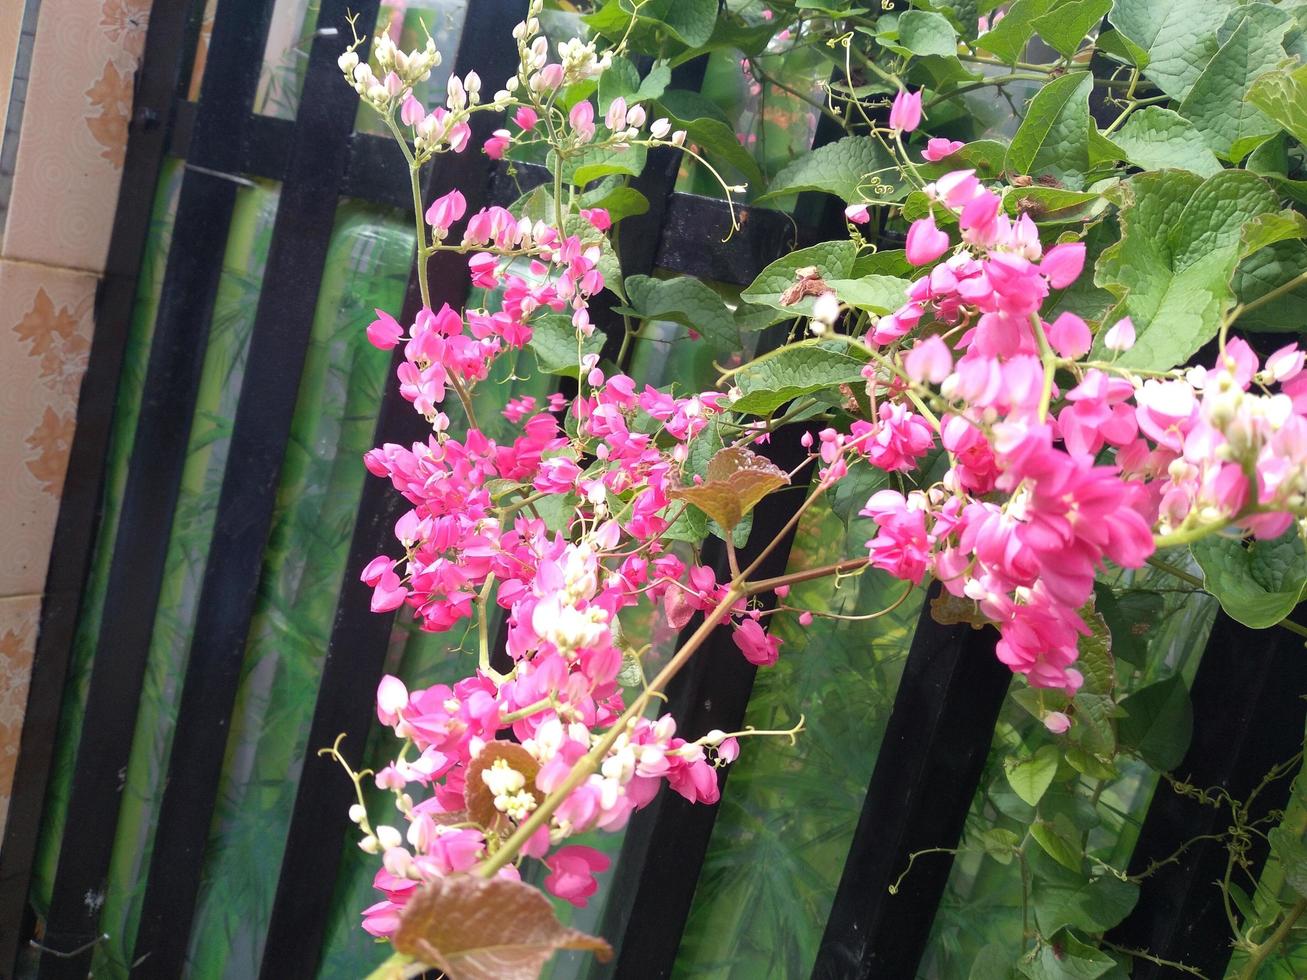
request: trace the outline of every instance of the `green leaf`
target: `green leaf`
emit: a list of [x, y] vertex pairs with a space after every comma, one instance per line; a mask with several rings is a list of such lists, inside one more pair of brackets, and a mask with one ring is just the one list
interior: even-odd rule
[[971, 963], [966, 980], [1009, 980], [1013, 976], [1014, 964], [1013, 954], [1003, 945], [998, 943], [990, 943], [980, 949]]
[[597, 331], [589, 338], [581, 338], [567, 317], [560, 315], [547, 315], [534, 325], [532, 339], [527, 343], [536, 355], [539, 368], [546, 373], [579, 378], [579, 365], [581, 357], [588, 353], [598, 353], [602, 350], [604, 337]]
[[909, 185], [879, 142], [870, 137], [849, 136], [800, 156], [781, 170], [770, 182], [768, 191], [758, 200], [763, 201], [799, 191], [819, 191], [835, 195], [848, 202], [875, 200], [893, 201], [901, 198]]
[[1131, 912], [1139, 897], [1139, 886], [1132, 882], [1122, 881], [1109, 874], [1073, 885], [1036, 880], [1033, 889], [1033, 902], [1036, 920], [1043, 935], [1050, 936], [1065, 926], [1091, 933], [1102, 933], [1118, 924]]
[[1137, 667], [1145, 665], [1149, 641], [1155, 636], [1165, 605], [1162, 596], [1151, 592], [1126, 592], [1118, 596], [1105, 587], [1095, 586], [1096, 605], [1111, 631], [1113, 656]]
[[1307, 238], [1307, 216], [1292, 209], [1286, 209], [1279, 212], [1263, 214], [1258, 216], [1244, 226], [1241, 233], [1242, 244], [1241, 257], [1245, 257], [1276, 243]]
[[1109, 18], [1114, 27], [1147, 54], [1148, 62], [1145, 75], [1172, 99], [1181, 100], [1187, 95], [1206, 65], [1218, 50], [1218, 31], [1235, 5], [1235, 0], [1115, 0]]
[[1032, 186], [1011, 189], [1004, 196], [1004, 210], [1013, 215], [1026, 213], [1037, 222], [1068, 220], [1084, 220], [1086, 212], [1093, 213], [1085, 205], [1103, 202], [1102, 194], [1091, 191], [1074, 191], [1050, 187]]
[[1248, 90], [1247, 100], [1301, 143], [1307, 144], [1307, 64], [1293, 69], [1286, 68], [1268, 71], [1256, 78]]
[[1268, 835], [1272, 850], [1279, 861], [1286, 882], [1299, 896], [1307, 898], [1307, 846], [1300, 837], [1282, 826], [1274, 829]]
[[936, 13], [909, 9], [898, 18], [898, 44], [915, 55], [957, 56], [957, 32], [946, 18]]
[[810, 315], [813, 300], [810, 296], [788, 307], [780, 303], [781, 295], [797, 281], [796, 270], [814, 266], [823, 280], [849, 278], [853, 271], [857, 248], [851, 241], [844, 240], [819, 243], [793, 252], [769, 264], [740, 295], [745, 302], [773, 307], [791, 316]]
[[906, 302], [906, 291], [910, 284], [909, 280], [886, 275], [869, 275], [861, 278], [827, 280], [827, 284], [842, 302], [859, 309], [878, 314], [884, 314], [900, 307]]
[[1173, 168], [1187, 170], [1202, 177], [1208, 177], [1220, 171], [1222, 166], [1215, 154], [1191, 122], [1172, 110], [1156, 106], [1148, 106], [1133, 113], [1113, 138], [1131, 164], [1149, 170]]
[[1082, 865], [1083, 853], [1079, 840], [1079, 833], [1069, 818], [1059, 813], [1052, 821], [1039, 819], [1030, 826], [1030, 833], [1046, 854], [1063, 867], [1078, 873]]
[[631, 306], [641, 318], [667, 320], [681, 324], [699, 333], [714, 350], [725, 352], [738, 352], [741, 344], [738, 330], [733, 315], [719, 295], [703, 282], [693, 277], [683, 276], [667, 279], [656, 279], [646, 276], [630, 276], [625, 282]]
[[1246, 18], [1235, 28], [1234, 32], [1205, 67], [1177, 110], [1191, 121], [1218, 155], [1234, 161], [1240, 160], [1261, 140], [1277, 132], [1280, 127], [1246, 98], [1252, 82], [1261, 74], [1274, 67], [1285, 56], [1279, 33], [1263, 30], [1254, 18]]
[[1123, 700], [1120, 707], [1127, 713], [1119, 722], [1118, 729], [1122, 745], [1133, 749], [1151, 766], [1161, 771], [1170, 770], [1182, 762], [1192, 734], [1192, 706], [1183, 679], [1175, 675], [1143, 688]]
[[717, 17], [718, 7], [716, 0], [644, 0], [638, 5], [632, 0], [620, 0], [621, 6], [628, 16], [638, 10], [638, 19], [667, 32], [688, 46], [695, 47], [705, 44], [712, 36]]
[[732, 126], [714, 115], [694, 115], [693, 113], [706, 111], [699, 103], [708, 101], [701, 98], [685, 98], [684, 94], [673, 90], [664, 93], [658, 102], [675, 128], [686, 130], [688, 144], [693, 144], [713, 163], [724, 163], [740, 173], [750, 185], [758, 186], [763, 183], [764, 177], [752, 155], [741, 145]]
[[1092, 74], [1077, 72], [1058, 78], [1044, 86], [1030, 102], [1025, 118], [1013, 138], [1006, 157], [1005, 169], [1015, 174], [1050, 175], [1075, 189], [1081, 188], [1089, 168], [1089, 131], [1091, 124], [1088, 101], [1093, 82]]
[[1027, 43], [1035, 32], [1034, 20], [1048, 13], [1055, 5], [1055, 0], [1015, 0], [1008, 9], [1006, 14], [995, 26], [977, 39], [976, 46], [988, 51], [1006, 63], [1013, 63], [1019, 59]]
[[1116, 675], [1112, 648], [1113, 639], [1104, 616], [1099, 612], [1091, 608], [1080, 613], [1090, 631], [1090, 635], [1081, 637], [1078, 642], [1079, 656], [1076, 665], [1084, 677], [1083, 692], [1090, 694], [1110, 694], [1115, 687]]
[[1059, 4], [1056, 9], [1032, 20], [1032, 25], [1041, 38], [1062, 55], [1069, 58], [1077, 52], [1090, 30], [1099, 24], [1112, 5], [1112, 0], [1072, 0], [1072, 2]]
[[977, 832], [978, 842], [986, 854], [1005, 866], [1011, 862], [1020, 844], [1020, 837], [1012, 831], [1002, 827], [989, 827]]
[[644, 169], [647, 153], [645, 146], [632, 145], [622, 149], [590, 147], [566, 158], [563, 168], [563, 179], [573, 185], [581, 187], [599, 178], [613, 175], [636, 176]]
[[[1239, 265], [1234, 278], [1234, 290], [1239, 302], [1245, 304], [1258, 299], [1286, 284], [1307, 268], [1307, 245], [1298, 241], [1281, 241], [1257, 251]], [[1307, 321], [1307, 284], [1303, 284], [1243, 314], [1238, 321], [1241, 330], [1300, 332]]]
[[[1122, 240], [1102, 252], [1096, 265], [1095, 282], [1121, 299], [1113, 313], [1132, 316], [1138, 334], [1135, 346], [1117, 359], [1121, 366], [1159, 370], [1184, 362], [1218, 332], [1221, 318], [1234, 300], [1230, 283], [1238, 257], [1242, 226], [1259, 214], [1274, 210], [1279, 200], [1266, 181], [1245, 171], [1223, 171], [1201, 182], [1195, 174], [1170, 170], [1138, 175], [1120, 186]], [[1101, 335], [1094, 344], [1097, 356], [1105, 355]]]
[[1148, 53], [1120, 32], [1114, 29], [1109, 29], [1099, 34], [1096, 43], [1096, 50], [1104, 54], [1109, 55], [1125, 63], [1141, 69], [1146, 67], [1149, 60]]
[[1075, 716], [1075, 722], [1069, 734], [1072, 743], [1096, 758], [1102, 760], [1109, 760], [1116, 754], [1117, 738], [1115, 721], [1120, 711], [1111, 695], [1082, 692], [1077, 693], [1072, 700]]
[[649, 207], [649, 202], [641, 192], [626, 186], [616, 186], [609, 189], [602, 189], [597, 193], [583, 195], [584, 207], [591, 208], [602, 208], [608, 211], [611, 219], [615, 222], [624, 218], [646, 213]]
[[1004, 760], [1004, 770], [1009, 784], [1019, 797], [1031, 806], [1036, 806], [1050, 786], [1057, 771], [1059, 762], [1059, 751], [1054, 745], [1043, 745], [1032, 757], [1025, 759], [1009, 757]]
[[1052, 942], [1041, 946], [1037, 957], [1031, 962], [1021, 961], [1017, 968], [1031, 980], [1095, 980], [1117, 967], [1116, 961], [1106, 954], [1077, 940], [1074, 936], [1065, 933]]
[[842, 384], [861, 383], [863, 362], [840, 352], [818, 347], [815, 341], [805, 341], [778, 349], [751, 362], [731, 378], [743, 395], [730, 405], [732, 411], [769, 417], [779, 407], [797, 397], [837, 388]]
[[1307, 582], [1307, 552], [1295, 527], [1277, 538], [1269, 541], [1252, 540], [1246, 546], [1236, 539], [1213, 535], [1193, 543], [1191, 549], [1204, 574], [1204, 587], [1218, 599], [1224, 611], [1235, 620], [1256, 630], [1270, 627], [1286, 617], [1299, 602]]

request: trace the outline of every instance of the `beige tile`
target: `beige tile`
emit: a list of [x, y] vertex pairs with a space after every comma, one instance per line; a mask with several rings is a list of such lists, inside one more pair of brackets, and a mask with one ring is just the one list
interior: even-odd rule
[[0, 4], [0, 132], [2, 132], [11, 95], [14, 71], [25, 5], [24, 0], [10, 0]]
[[97, 271], [103, 268], [120, 178], [131, 106], [132, 80], [143, 42], [149, 0], [43, 0], [39, 12], [30, 78], [20, 134], [9, 210], [1, 248], [4, 257]]
[[2, 835], [8, 810], [25, 708], [33, 654], [37, 636], [41, 600], [39, 596], [0, 598], [0, 835]]
[[4, 541], [5, 561], [0, 564], [0, 596], [39, 593], [43, 587], [60, 493], [67, 464], [80, 382], [86, 367], [92, 326], [92, 310], [96, 278], [90, 274], [0, 260], [0, 541]]

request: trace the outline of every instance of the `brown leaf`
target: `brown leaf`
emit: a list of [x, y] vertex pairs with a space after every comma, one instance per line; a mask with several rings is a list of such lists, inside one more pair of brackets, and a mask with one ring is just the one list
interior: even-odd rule
[[780, 305], [787, 306], [794, 305], [807, 296], [817, 297], [831, 290], [821, 277], [817, 266], [801, 267], [796, 270], [796, 282], [790, 285], [781, 295], [779, 299]]
[[535, 787], [535, 780], [540, 765], [527, 750], [517, 743], [497, 740], [488, 742], [468, 766], [465, 785], [465, 794], [468, 816], [487, 830], [493, 832], [501, 832], [512, 829], [512, 824], [508, 817], [495, 807], [493, 795], [482, 778], [482, 771], [492, 766], [495, 761], [502, 759], [513, 769], [522, 774], [526, 779], [525, 789], [535, 796], [538, 805], [544, 797]]
[[607, 941], [561, 925], [548, 899], [539, 891], [519, 881], [496, 877], [488, 880], [473, 876], [461, 875], [435, 879], [423, 887], [405, 906], [394, 940], [395, 949], [443, 971], [449, 980], [535, 980], [554, 951], [562, 949], [592, 950], [602, 963], [611, 959], [612, 951]]
[[719, 450], [707, 464], [707, 479], [702, 484], [670, 490], [669, 497], [688, 501], [704, 512], [729, 535], [761, 499], [790, 481], [786, 472], [764, 457], [747, 449], [730, 447]]
[[975, 601], [964, 597], [955, 596], [945, 590], [931, 600], [930, 612], [933, 619], [941, 625], [950, 625], [967, 624], [977, 629], [992, 623], [979, 609]]

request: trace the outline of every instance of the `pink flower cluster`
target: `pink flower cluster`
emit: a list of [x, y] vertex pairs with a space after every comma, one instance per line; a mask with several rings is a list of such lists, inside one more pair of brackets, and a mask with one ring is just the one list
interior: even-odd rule
[[[1038, 313], [1050, 294], [1075, 282], [1085, 261], [1080, 242], [1044, 249], [1029, 217], [1007, 218], [1000, 198], [966, 170], [948, 174], [926, 189], [933, 207], [959, 226], [962, 246], [909, 286], [907, 303], [872, 326], [868, 339], [888, 351], [903, 349], [912, 333], [931, 327], [901, 354], [902, 372], [920, 389], [930, 391], [942, 410], [937, 433], [951, 465], [940, 483], [922, 492], [877, 492], [863, 511], [879, 528], [868, 546], [872, 565], [917, 584], [930, 572], [954, 595], [970, 598], [999, 628], [998, 657], [1033, 685], [1075, 692], [1083, 682], [1075, 664], [1079, 638], [1088, 632], [1079, 612], [1091, 597], [1095, 572], [1107, 559], [1125, 568], [1139, 567], [1154, 552], [1154, 527], [1163, 534], [1231, 523], [1265, 538], [1286, 531], [1307, 495], [1307, 386], [1303, 352], [1291, 344], [1269, 358], [1263, 370], [1245, 342], [1231, 339], [1215, 368], [1145, 380], [1109, 362], [1082, 361], [1094, 341], [1087, 323], [1066, 311], [1049, 324]], [[907, 239], [907, 259], [917, 265], [936, 263], [952, 246], [932, 215], [914, 221]], [[908, 452], [867, 453], [874, 466], [907, 470], [930, 442], [921, 436]], [[1107, 330], [1104, 346], [1111, 352], [1130, 348], [1135, 329], [1127, 319]], [[1054, 367], [1072, 374], [1078, 383], [1063, 393], [1053, 383]], [[858, 421], [849, 438], [864, 437], [872, 424]], [[892, 395], [903, 386], [900, 378], [880, 381]], [[881, 425], [896, 417], [890, 405], [881, 404]], [[873, 396], [880, 377], [871, 369]]]

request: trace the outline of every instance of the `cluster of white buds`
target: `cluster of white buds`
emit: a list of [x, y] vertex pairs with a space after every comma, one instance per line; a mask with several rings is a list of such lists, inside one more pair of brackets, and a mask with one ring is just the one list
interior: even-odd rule
[[471, 71], [461, 80], [455, 75], [451, 75], [447, 84], [447, 96], [446, 105], [452, 111], [459, 111], [470, 105], [474, 106], [480, 103], [481, 79], [475, 71]]
[[[424, 48], [406, 52], [400, 50], [390, 37], [388, 31], [378, 34], [372, 51], [380, 71], [380, 76], [374, 72], [370, 64], [360, 58], [357, 49], [364, 43], [355, 30], [352, 43], [338, 59], [338, 65], [347, 81], [364, 101], [381, 113], [390, 112], [402, 97], [416, 84], [429, 78], [432, 69], [440, 63], [441, 58], [434, 41], [428, 34]], [[350, 23], [353, 30], [355, 22], [351, 19]]]
[[558, 43], [557, 49], [563, 72], [563, 85], [596, 78], [604, 71], [611, 67], [613, 58], [612, 53], [607, 51], [598, 56], [594, 40], [583, 42], [576, 37]]
[[496, 759], [489, 768], [481, 770], [481, 778], [493, 796], [494, 807], [519, 823], [538, 805], [534, 796], [526, 787], [526, 780], [524, 774], [510, 767], [505, 759]]

